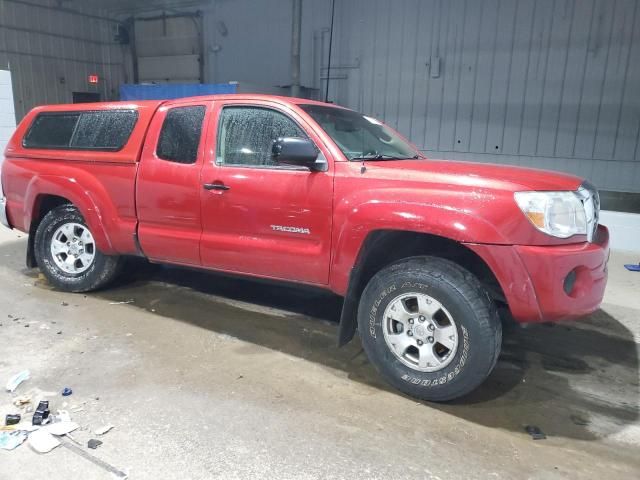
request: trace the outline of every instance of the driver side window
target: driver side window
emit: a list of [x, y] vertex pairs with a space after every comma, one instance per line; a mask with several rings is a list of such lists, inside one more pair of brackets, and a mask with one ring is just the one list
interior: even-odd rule
[[308, 138], [302, 129], [291, 119], [285, 115], [269, 108], [246, 106], [232, 106], [223, 108], [219, 122], [217, 142], [216, 163], [220, 165], [267, 166], [273, 166], [277, 165], [272, 156], [272, 147], [275, 140], [279, 137], [291, 137]]

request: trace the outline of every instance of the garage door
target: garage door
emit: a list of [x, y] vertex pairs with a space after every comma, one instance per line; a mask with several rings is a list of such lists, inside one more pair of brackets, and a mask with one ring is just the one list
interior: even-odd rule
[[200, 83], [199, 48], [199, 40], [197, 24], [198, 19], [190, 17], [161, 17], [157, 19], [137, 19], [135, 26], [135, 38], [138, 61], [138, 68], [139, 82], [165, 82]]

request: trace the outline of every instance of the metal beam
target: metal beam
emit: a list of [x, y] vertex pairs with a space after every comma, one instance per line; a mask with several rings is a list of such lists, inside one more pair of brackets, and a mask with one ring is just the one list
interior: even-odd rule
[[108, 17], [80, 12], [76, 10], [64, 7], [54, 7], [47, 5], [40, 4], [24, 0], [1, 0], [5, 2], [17, 4], [31, 7], [43, 9], [56, 12], [62, 12], [83, 17], [88, 18], [96, 19], [109, 22], [116, 23], [120, 23], [118, 20]]
[[104, 45], [108, 46], [113, 45], [118, 45], [118, 42], [107, 42], [79, 37], [70, 35], [55, 33], [46, 31], [23, 27], [19, 27], [0, 23], [0, 29], [10, 30], [30, 34], [34, 33], [57, 38], [99, 45]]
[[293, 0], [292, 17], [291, 55], [291, 97], [300, 97], [300, 66], [301, 35], [302, 13], [302, 0]]

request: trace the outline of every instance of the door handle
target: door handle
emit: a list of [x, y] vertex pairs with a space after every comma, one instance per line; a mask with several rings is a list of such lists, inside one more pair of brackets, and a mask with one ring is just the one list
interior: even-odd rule
[[207, 190], [220, 190], [225, 191], [230, 189], [230, 187], [222, 183], [207, 183], [203, 185], [203, 188]]

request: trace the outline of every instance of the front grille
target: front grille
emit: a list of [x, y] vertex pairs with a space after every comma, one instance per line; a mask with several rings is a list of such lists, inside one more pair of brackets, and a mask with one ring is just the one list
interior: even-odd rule
[[598, 226], [600, 210], [600, 201], [598, 192], [595, 186], [586, 181], [579, 187], [577, 192], [583, 203], [586, 215], [587, 225], [587, 239], [589, 242], [593, 241]]

